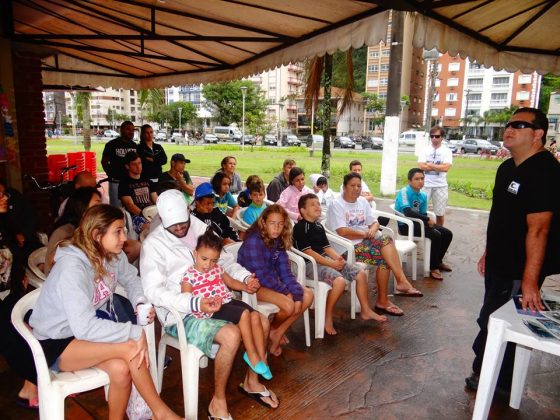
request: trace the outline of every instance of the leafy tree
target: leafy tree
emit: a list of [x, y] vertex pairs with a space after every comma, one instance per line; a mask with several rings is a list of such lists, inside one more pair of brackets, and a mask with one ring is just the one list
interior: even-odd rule
[[149, 118], [159, 113], [165, 106], [165, 93], [164, 89], [143, 89], [138, 92], [138, 100], [141, 110], [142, 115], [142, 119], [146, 118], [151, 121], [159, 121], [156, 119]]
[[241, 87], [243, 86], [247, 87], [245, 103], [245, 109], [246, 127], [250, 121], [255, 127], [265, 125], [266, 109], [267, 103], [259, 88], [250, 81], [244, 80], [219, 83], [212, 83], [208, 84], [203, 87], [203, 92], [206, 102], [206, 107], [209, 108], [220, 125], [228, 125], [235, 122], [240, 128], [242, 125], [242, 109], [243, 97]]
[[125, 121], [131, 121], [131, 117], [129, 115], [125, 114], [118, 113], [116, 110], [109, 108], [105, 117], [106, 120], [112, 124], [115, 128]]
[[[164, 114], [166, 118], [161, 118], [156, 121], [165, 120], [169, 122], [172, 127], [176, 127], [178, 130], [182, 130], [185, 125], [196, 120], [197, 115], [196, 108], [192, 103], [179, 101], [167, 105], [163, 108]], [[179, 108], [181, 108], [181, 127], [179, 127]]]
[[560, 77], [552, 74], [547, 74], [542, 77], [541, 89], [539, 101], [539, 108], [545, 113], [549, 112], [548, 111], [550, 100], [550, 94], [555, 91], [560, 91]]

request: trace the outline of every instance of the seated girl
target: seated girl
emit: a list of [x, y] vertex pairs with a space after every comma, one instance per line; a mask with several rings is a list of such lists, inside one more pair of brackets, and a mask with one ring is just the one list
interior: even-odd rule
[[277, 204], [283, 207], [287, 212], [290, 218], [294, 223], [301, 219], [298, 207], [298, 200], [303, 194], [314, 193], [311, 189], [305, 186], [305, 173], [300, 167], [292, 167], [289, 173], [289, 181], [290, 185], [280, 194]]
[[[55, 264], [42, 288], [30, 320], [34, 335], [40, 342], [51, 370], [60, 371], [71, 371], [94, 367], [104, 370], [109, 375], [110, 381], [108, 400], [109, 408], [109, 418], [124, 418], [132, 382], [157, 419], [176, 419], [180, 418], [160, 399], [148, 370], [148, 352], [146, 338], [142, 327], [128, 322], [119, 322], [114, 310], [114, 293], [118, 281], [125, 289], [129, 298], [134, 307], [146, 302], [137, 270], [129, 264], [125, 255], [122, 251], [126, 238], [124, 230], [124, 217], [121, 209], [108, 205], [102, 204], [88, 208], [70, 242], [61, 244], [55, 255]], [[113, 319], [103, 319], [97, 316], [97, 311], [105, 308]], [[152, 308], [149, 315], [149, 322], [153, 322], [155, 312]]]
[[257, 292], [257, 300], [272, 303], [280, 308], [271, 324], [269, 352], [277, 357], [282, 353], [281, 344], [288, 342], [284, 336], [287, 330], [303, 313], [311, 304], [313, 300], [313, 292], [299, 283], [291, 270], [287, 251], [291, 246], [291, 222], [285, 209], [276, 204], [266, 208], [262, 214], [247, 232], [246, 238], [241, 247], [238, 254], [238, 262], [248, 270], [254, 273], [261, 283], [261, 287]]
[[[231, 183], [229, 176], [222, 172], [217, 172], [212, 178], [210, 182], [216, 196], [214, 202], [214, 206], [220, 209], [220, 211], [230, 217], [234, 218], [239, 208], [236, 200], [229, 190]], [[231, 208], [231, 211], [227, 208]]]
[[[190, 293], [194, 296], [218, 299], [222, 305], [217, 312], [209, 313], [198, 311], [193, 311], [193, 316], [202, 319], [211, 317], [238, 324], [246, 351], [243, 356], [244, 360], [254, 372], [261, 375], [266, 379], [272, 379], [272, 374], [266, 362], [266, 343], [259, 313], [254, 311], [252, 307], [241, 301], [233, 299], [233, 295], [228, 288], [241, 291], [249, 291], [248, 285], [234, 279], [226, 273], [222, 267], [217, 264], [222, 248], [222, 240], [209, 228], [203, 235], [198, 238], [196, 248], [194, 252], [194, 265], [189, 267], [183, 277], [181, 292]], [[253, 276], [250, 281], [257, 281]]]

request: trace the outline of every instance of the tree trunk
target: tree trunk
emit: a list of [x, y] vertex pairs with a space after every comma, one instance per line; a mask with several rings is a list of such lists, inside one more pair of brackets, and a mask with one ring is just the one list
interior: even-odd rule
[[332, 73], [333, 71], [333, 59], [332, 55], [326, 54], [324, 64], [324, 92], [322, 106], [323, 132], [323, 147], [321, 167], [321, 173], [328, 178], [330, 177], [330, 157], [331, 159], [330, 142], [331, 114], [332, 113], [331, 98]]
[[84, 95], [83, 102], [83, 143], [85, 151], [91, 151], [91, 111], [90, 107], [91, 93], [86, 94], [88, 95]]

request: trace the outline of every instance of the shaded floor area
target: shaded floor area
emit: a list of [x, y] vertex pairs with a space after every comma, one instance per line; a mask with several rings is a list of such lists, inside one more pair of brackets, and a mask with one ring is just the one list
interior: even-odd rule
[[[398, 318], [392, 317], [384, 324], [350, 319], [348, 293], [337, 304], [335, 326], [340, 334], [320, 340], [313, 340], [310, 348], [305, 347], [302, 321], [289, 332], [290, 343], [279, 358], [272, 357], [270, 363], [274, 378], [267, 384], [280, 398], [280, 407], [274, 411], [263, 407], [238, 393], [237, 386], [243, 379], [245, 367], [239, 352], [228, 386], [230, 410], [234, 419], [401, 419], [410, 418], [433, 419], [470, 419], [473, 410], [475, 394], [464, 389], [464, 378], [469, 374], [472, 357], [471, 344], [477, 331], [475, 322], [483, 294], [483, 281], [476, 272], [476, 263], [483, 252], [487, 213], [451, 208], [445, 223], [455, 234], [447, 260], [453, 267], [453, 273], [445, 274], [443, 283], [423, 278], [414, 284], [426, 294], [423, 298], [394, 297], [394, 301], [405, 311], [405, 316]], [[507, 399], [494, 398], [490, 419], [545, 419], [560, 418], [560, 359], [536, 351], [532, 358], [520, 411], [509, 408]], [[101, 390], [82, 394], [66, 400], [66, 414], [69, 419], [104, 419], [108, 413]], [[36, 419], [36, 413], [16, 407], [14, 401], [21, 382], [8, 371], [0, 373], [0, 419]], [[183, 409], [179, 354], [170, 348], [173, 362], [165, 372], [162, 396], [179, 414]], [[199, 418], [206, 418], [206, 408], [211, 398], [213, 379], [213, 362], [200, 371]], [[387, 209], [385, 202], [379, 208]]]

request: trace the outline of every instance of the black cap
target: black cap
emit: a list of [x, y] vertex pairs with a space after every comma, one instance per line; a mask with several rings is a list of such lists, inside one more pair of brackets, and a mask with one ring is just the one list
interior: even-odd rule
[[180, 153], [175, 153], [177, 154], [172, 155], [171, 160], [174, 161], [180, 161], [188, 163], [192, 162], [188, 159], [186, 159], [184, 155]]

